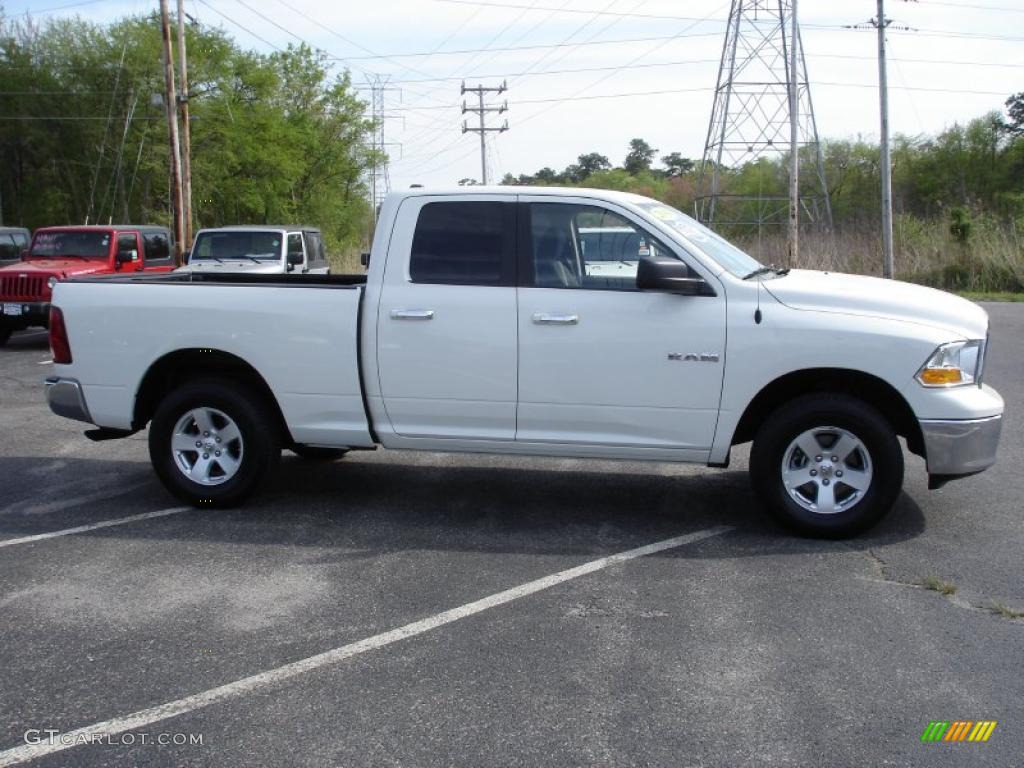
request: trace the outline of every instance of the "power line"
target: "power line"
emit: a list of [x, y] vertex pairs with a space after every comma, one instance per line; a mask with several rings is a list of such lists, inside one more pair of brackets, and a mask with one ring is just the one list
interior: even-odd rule
[[[515, 46], [489, 49], [494, 53], [502, 52], [535, 50], [573, 46], [621, 44], [674, 39], [670, 34], [660, 36], [652, 36], [614, 39], [610, 40], [574, 43], [537, 44], [521, 46]], [[457, 55], [480, 52], [487, 49], [471, 48], [445, 51], [402, 53], [390, 54], [390, 57], [397, 58], [418, 57], [436, 55]], [[380, 58], [389, 58], [383, 54], [378, 56], [369, 56], [349, 57], [353, 60], [360, 60]], [[709, 32], [691, 36], [693, 37], [718, 37], [720, 32]]]
[[31, 9], [16, 15], [21, 16], [26, 16], [46, 14], [90, 5], [95, 5], [106, 0], [82, 0], [82, 1], [54, 7], [33, 10]]
[[215, 8], [205, 0], [195, 0], [207, 8], [256, 39], [273, 49], [279, 52], [283, 52], [285, 50], [262, 37], [227, 15]]
[[[678, 60], [603, 67], [587, 67], [536, 71], [527, 73], [533, 76], [557, 75], [607, 71], [614, 71], [703, 64], [717, 64], [720, 59], [698, 59]], [[987, 62], [971, 60], [903, 58], [889, 57], [888, 61], [900, 63], [957, 66], [969, 66], [1014, 69], [1024, 68], [1024, 63], [1006, 62]], [[0, 96], [72, 96], [111, 95], [111, 91], [80, 89], [72, 91], [0, 91]], [[403, 85], [436, 82], [461, 81], [463, 77], [456, 75], [407, 80], [394, 79], [390, 82]], [[825, 58], [849, 60], [874, 61], [876, 57], [845, 54], [815, 53], [808, 52], [808, 58], [819, 59]], [[510, 78], [522, 76], [527, 72], [473, 74], [471, 79], [487, 79]], [[92, 69], [87, 67], [64, 67], [69, 71]], [[33, 67], [27, 66], [19, 68], [28, 69]], [[453, 104], [452, 110], [459, 107]]]
[[[607, 94], [581, 95], [536, 99], [517, 100], [515, 104], [541, 104], [638, 97], [714, 91], [712, 85], [690, 88], [627, 92]], [[982, 91], [974, 89], [958, 89], [919, 87], [904, 86], [906, 87], [891, 86], [890, 90], [902, 90], [916, 92], [926, 92], [956, 94], [970, 94], [988, 96], [1006, 96], [1005, 91]], [[839, 82], [823, 82], [815, 81], [816, 86], [847, 88], [876, 89], [878, 84]], [[397, 111], [412, 110], [452, 109], [452, 107], [438, 107], [430, 106], [418, 107], [396, 107]]]
[[476, 0], [435, 0], [433, 1], [460, 5], [481, 6], [487, 8], [523, 9], [535, 11], [549, 11], [557, 13], [574, 14], [581, 14], [597, 16], [609, 16], [621, 18], [639, 18], [663, 20], [699, 21], [698, 17], [684, 17], [673, 15], [651, 14], [632, 12], [623, 12], [603, 10], [572, 8], [554, 8], [542, 6], [526, 6], [521, 4], [505, 2], [480, 2]]
[[[573, 8], [564, 8], [554, 9], [542, 6], [525, 6], [521, 4], [506, 2], [482, 2], [478, 0], [435, 0], [435, 2], [491, 8], [500, 8], [513, 9], [524, 8], [537, 11], [553, 11], [569, 14], [594, 14], [627, 18], [639, 18], [661, 20], [696, 20], [691, 17], [683, 17], [674, 15], [627, 12]], [[927, 5], [942, 6], [960, 9], [985, 10], [1002, 13], [1009, 12], [1024, 13], [1024, 9], [980, 4], [966, 4], [928, 0]]]
[[950, 2], [941, 2], [937, 0], [927, 0], [927, 5], [938, 6], [942, 6], [960, 9], [983, 10], [998, 12], [1003, 13], [1009, 12], [1016, 13], [1024, 13], [1024, 8], [1014, 8], [1002, 6], [996, 6], [977, 4], [965, 4]]

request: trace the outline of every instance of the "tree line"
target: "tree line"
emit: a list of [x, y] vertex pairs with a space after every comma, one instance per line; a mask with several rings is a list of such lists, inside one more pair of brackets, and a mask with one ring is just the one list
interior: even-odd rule
[[[896, 135], [892, 141], [894, 211], [899, 215], [929, 220], [944, 219], [953, 230], [976, 217], [989, 217], [1020, 230], [1024, 228], [1024, 92], [1008, 97], [1005, 114], [995, 110], [963, 124], [955, 124], [934, 135]], [[702, 184], [700, 162], [676, 152], [660, 155], [659, 151], [642, 138], [634, 138], [620, 164], [614, 165], [607, 156], [592, 151], [578, 156], [577, 161], [559, 172], [547, 166], [531, 174], [504, 175], [504, 185], [580, 185], [630, 191], [655, 197], [685, 211], [693, 211], [695, 198], [706, 191], [707, 181]], [[880, 216], [879, 145], [860, 138], [847, 140], [825, 140], [822, 146], [823, 168], [836, 231], [878, 228]], [[789, 153], [778, 153], [734, 169], [720, 169], [723, 193], [756, 196], [788, 196]], [[814, 185], [812, 149], [801, 157], [805, 190]], [[785, 224], [784, 210], [767, 223]]]
[[[0, 202], [4, 223], [34, 227], [63, 223], [122, 221], [170, 224], [169, 152], [164, 108], [159, 17], [131, 17], [104, 27], [75, 18], [57, 19], [40, 26], [28, 19], [4, 18], [0, 10]], [[355, 248], [365, 237], [373, 219], [364, 178], [374, 159], [369, 139], [372, 126], [347, 74], [331, 76], [325, 56], [301, 44], [266, 56], [242, 49], [221, 30], [190, 23], [186, 33], [189, 62], [189, 96], [192, 121], [193, 204], [197, 227], [237, 223], [307, 223], [320, 226], [333, 249]]]

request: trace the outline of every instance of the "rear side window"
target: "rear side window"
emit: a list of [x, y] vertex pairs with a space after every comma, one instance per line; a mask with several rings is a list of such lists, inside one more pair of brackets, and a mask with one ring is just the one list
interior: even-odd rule
[[410, 262], [410, 278], [416, 283], [498, 286], [514, 285], [515, 204], [491, 201], [429, 202], [421, 209], [414, 234]]
[[326, 258], [321, 235], [318, 233], [308, 231], [304, 233], [306, 243], [307, 259], [311, 268], [326, 266]]
[[166, 260], [170, 260], [169, 236], [163, 233], [144, 233], [143, 238], [145, 257], [148, 262]]

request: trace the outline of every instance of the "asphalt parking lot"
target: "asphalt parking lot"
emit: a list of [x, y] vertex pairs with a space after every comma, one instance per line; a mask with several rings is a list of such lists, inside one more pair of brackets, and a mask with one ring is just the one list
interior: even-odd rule
[[[1024, 304], [989, 304], [994, 330], [987, 377], [1008, 402], [999, 465], [983, 474], [929, 493], [922, 460], [908, 455], [906, 490], [892, 516], [868, 535], [844, 543], [795, 539], [762, 518], [746, 480], [746, 452], [737, 452], [728, 471], [661, 465], [380, 452], [351, 454], [334, 465], [312, 465], [288, 455], [268, 490], [242, 510], [184, 510], [160, 487], [149, 467], [144, 435], [95, 445], [75, 423], [50, 415], [41, 393], [49, 356], [43, 332], [18, 332], [0, 356], [0, 766], [363, 766], [887, 766], [1020, 766], [1024, 760], [1024, 597], [1022, 482], [1024, 375]], [[921, 743], [924, 727], [933, 721], [998, 721], [986, 743]], [[75, 746], [57, 751], [38, 748], [47, 731], [83, 732]], [[91, 745], [80, 742], [103, 729], [118, 733]], [[104, 527], [96, 524], [160, 512]]]

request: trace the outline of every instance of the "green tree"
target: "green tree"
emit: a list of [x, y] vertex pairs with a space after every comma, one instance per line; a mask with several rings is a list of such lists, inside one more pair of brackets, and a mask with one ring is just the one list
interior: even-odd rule
[[649, 145], [645, 140], [639, 138], [635, 138], [631, 140], [629, 145], [630, 149], [624, 160], [623, 166], [627, 173], [634, 175], [650, 170], [653, 159], [656, 154], [657, 150]]
[[693, 171], [695, 166], [694, 161], [681, 155], [678, 151], [661, 157], [661, 162], [665, 166], [667, 175], [671, 177], [677, 177]]
[[[0, 121], [0, 176], [6, 219], [34, 227], [49, 224], [126, 219], [147, 223], [170, 222], [168, 179], [169, 154], [162, 98], [161, 37], [156, 16], [129, 17], [104, 27], [77, 19], [57, 19], [40, 25], [0, 18], [0, 80], [5, 86], [0, 108], [5, 116], [21, 119]], [[320, 226], [331, 250], [354, 248], [365, 235], [372, 216], [363, 179], [375, 158], [367, 145], [371, 124], [345, 73], [332, 77], [323, 56], [302, 45], [267, 57], [242, 49], [222, 31], [194, 24], [187, 26], [192, 124], [193, 205], [198, 226], [296, 221]]]
[[1020, 137], [1024, 136], [1024, 91], [1010, 96], [1005, 103], [1010, 122], [1004, 124], [1006, 132], [1015, 137]]
[[595, 152], [578, 155], [577, 163], [583, 178], [587, 177], [602, 170], [607, 170], [611, 168], [611, 164], [608, 157]]

